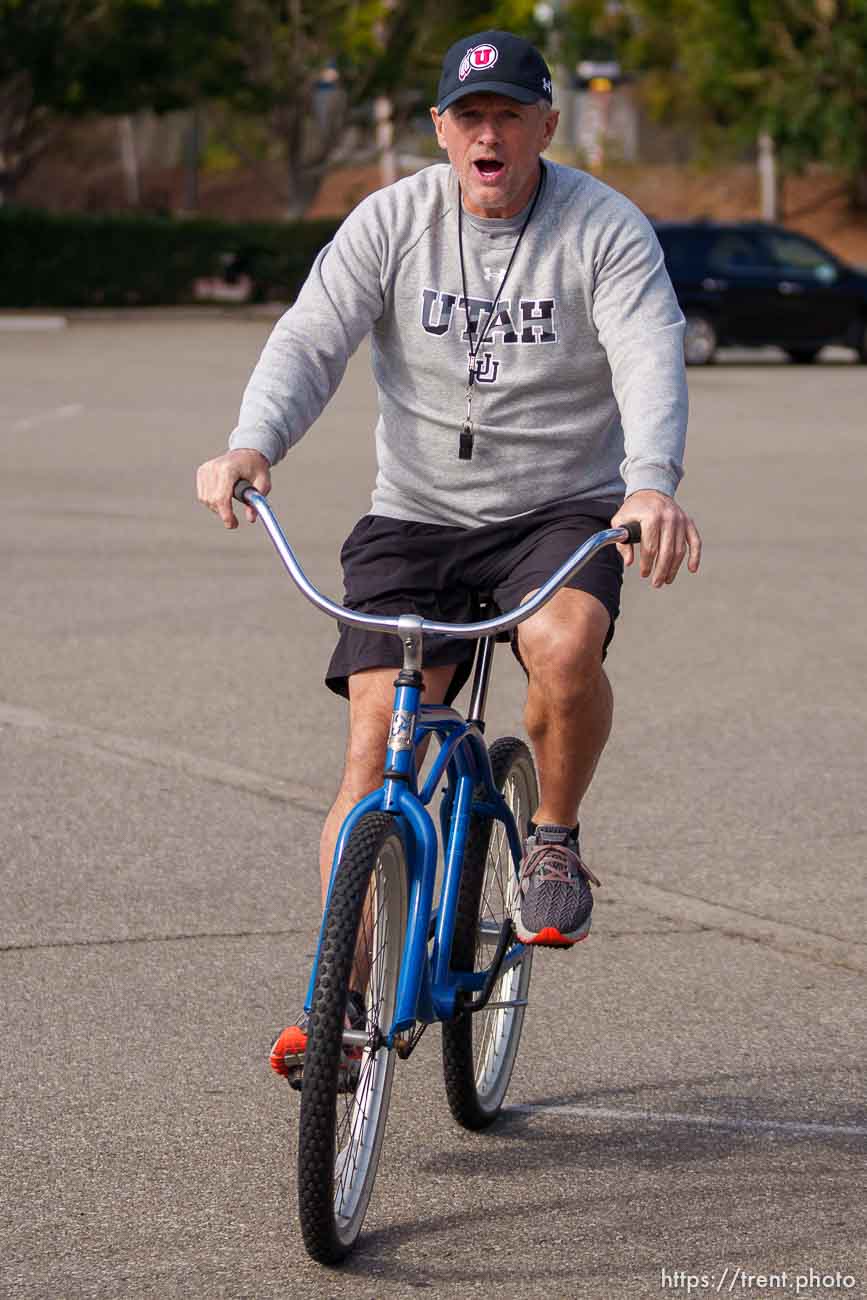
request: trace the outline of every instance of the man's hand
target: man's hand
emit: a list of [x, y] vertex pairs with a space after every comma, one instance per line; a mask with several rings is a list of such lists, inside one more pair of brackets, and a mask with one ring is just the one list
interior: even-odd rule
[[[228, 529], [238, 528], [238, 520], [234, 512], [232, 494], [235, 484], [242, 479], [248, 480], [262, 495], [267, 495], [271, 488], [270, 467], [268, 460], [259, 452], [253, 449], [237, 449], [226, 453], [201, 465], [197, 472], [197, 499], [218, 515]], [[245, 505], [246, 516], [249, 522], [255, 522], [256, 511]]]
[[[689, 553], [688, 568], [693, 574], [699, 570], [702, 544], [700, 535], [693, 521], [670, 496], [655, 490], [640, 490], [627, 497], [620, 509], [611, 521], [613, 527], [621, 526], [632, 519], [641, 523], [640, 576], [645, 577], [651, 576], [652, 585], [657, 588], [673, 582], [685, 557]], [[628, 567], [634, 561], [634, 547], [630, 544], [618, 544], [617, 548]]]

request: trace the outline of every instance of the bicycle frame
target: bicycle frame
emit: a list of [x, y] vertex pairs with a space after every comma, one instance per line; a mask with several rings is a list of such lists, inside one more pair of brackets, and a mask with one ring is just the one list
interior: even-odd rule
[[[407, 930], [401, 964], [394, 1020], [383, 1040], [392, 1048], [396, 1036], [419, 1022], [429, 1023], [454, 1017], [459, 993], [478, 994], [484, 989], [493, 965], [502, 973], [521, 960], [525, 947], [515, 941], [502, 957], [498, 952], [490, 967], [481, 971], [454, 971], [450, 961], [464, 851], [473, 812], [504, 822], [516, 873], [521, 854], [521, 839], [511, 811], [494, 783], [480, 720], [466, 720], [450, 707], [420, 705], [421, 688], [397, 681], [383, 785], [354, 806], [343, 823], [337, 841], [325, 909], [325, 914], [345, 843], [358, 821], [368, 812], [393, 812], [406, 849], [409, 897]], [[449, 783], [440, 810], [444, 847], [444, 870], [438, 906], [433, 906], [439, 845], [436, 830], [427, 808], [445, 775]], [[420, 792], [418, 788], [416, 753], [427, 737], [435, 735], [441, 747]], [[320, 956], [318, 946], [304, 1007], [310, 1009]], [[486, 654], [483, 673], [490, 673], [490, 654]], [[474, 797], [481, 786], [482, 798]]]
[[[256, 509], [288, 573], [306, 599], [340, 622], [399, 635], [403, 645], [403, 668], [397, 676], [383, 784], [352, 809], [339, 830], [317, 949], [304, 1009], [311, 1010], [326, 916], [343, 849], [358, 820], [369, 812], [393, 813], [406, 850], [409, 898], [408, 917], [393, 1023], [381, 1040], [393, 1048], [396, 1037], [416, 1024], [451, 1019], [459, 1009], [459, 994], [477, 994], [468, 1009], [479, 1010], [486, 1002], [496, 975], [521, 961], [525, 948], [512, 938], [509, 921], [504, 922], [490, 967], [479, 972], [452, 970], [451, 952], [464, 852], [473, 812], [504, 823], [517, 878], [522, 849], [519, 832], [508, 804], [496, 788], [483, 735], [485, 706], [495, 637], [519, 625], [543, 606], [594, 554], [609, 544], [640, 542], [639, 523], [603, 530], [587, 539], [532, 596], [508, 613], [466, 624], [440, 623], [414, 615], [392, 616], [366, 614], [334, 603], [311, 586], [264, 496], [242, 480], [234, 485], [234, 498]], [[422, 705], [422, 645], [424, 632], [478, 640], [476, 667], [468, 720], [449, 707]], [[439, 812], [446, 856], [439, 903], [433, 906], [438, 854], [437, 834], [427, 807], [445, 775], [449, 784]], [[441, 747], [421, 792], [418, 788], [417, 750], [428, 736], [435, 736]]]

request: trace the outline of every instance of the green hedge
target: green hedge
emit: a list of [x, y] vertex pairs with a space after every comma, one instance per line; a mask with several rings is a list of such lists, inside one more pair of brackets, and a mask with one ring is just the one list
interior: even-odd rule
[[193, 283], [197, 278], [220, 276], [234, 258], [237, 269], [252, 276], [255, 301], [293, 299], [320, 248], [332, 237], [339, 221], [230, 223], [210, 220], [116, 215], [55, 214], [14, 208], [0, 210], [0, 308], [166, 305], [194, 302]]

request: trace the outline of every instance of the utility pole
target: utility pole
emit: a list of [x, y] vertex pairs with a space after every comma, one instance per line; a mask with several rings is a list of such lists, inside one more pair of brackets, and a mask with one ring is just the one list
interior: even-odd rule
[[139, 208], [141, 199], [140, 173], [134, 122], [130, 114], [122, 114], [117, 119], [117, 126], [120, 156], [124, 178], [126, 198], [129, 205], [134, 208]]
[[[390, 185], [398, 179], [398, 169], [394, 146], [393, 102], [390, 96], [386, 94], [377, 95], [374, 101], [375, 140], [380, 166], [380, 179], [382, 187]], [[385, 18], [378, 22], [378, 37], [385, 44], [387, 37]], [[390, 12], [394, 9], [395, 0], [385, 0], [385, 9]]]
[[394, 146], [393, 104], [390, 97], [386, 95], [379, 95], [374, 100], [375, 133], [376, 145], [380, 163], [380, 180], [383, 187], [391, 184], [398, 179], [398, 169]]
[[190, 111], [189, 117], [184, 137], [184, 211], [195, 212], [199, 209], [199, 170], [201, 139], [201, 115], [199, 106], [195, 105]]
[[760, 200], [761, 219], [772, 223], [778, 219], [777, 202], [778, 191], [776, 158], [774, 141], [770, 132], [762, 130], [758, 137], [758, 165]]

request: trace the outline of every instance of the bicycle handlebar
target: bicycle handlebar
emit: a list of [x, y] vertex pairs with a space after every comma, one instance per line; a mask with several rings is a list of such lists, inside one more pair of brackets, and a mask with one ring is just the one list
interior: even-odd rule
[[308, 580], [265, 497], [243, 478], [234, 485], [233, 498], [255, 509], [262, 521], [287, 571], [303, 595], [320, 610], [339, 621], [349, 625], [404, 636], [409, 631], [445, 634], [461, 639], [478, 639], [511, 630], [536, 612], [601, 549], [608, 545], [640, 542], [641, 527], [639, 521], [629, 521], [624, 526], [600, 531], [589, 538], [567, 559], [532, 597], [511, 611], [493, 618], [471, 623], [454, 624], [408, 616], [393, 616], [365, 614], [336, 603], [320, 593]]

